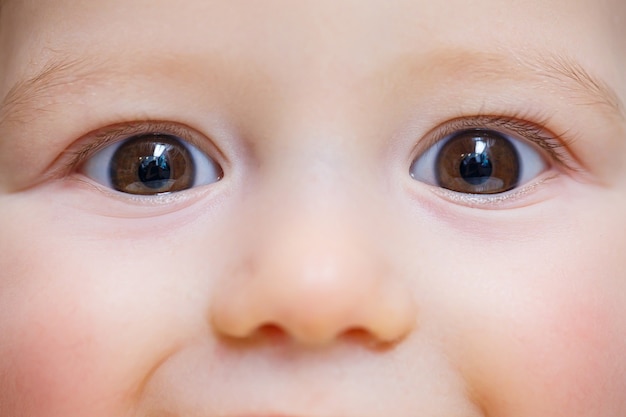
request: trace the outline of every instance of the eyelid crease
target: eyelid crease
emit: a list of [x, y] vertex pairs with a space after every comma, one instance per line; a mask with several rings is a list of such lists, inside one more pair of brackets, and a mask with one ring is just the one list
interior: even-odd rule
[[[53, 177], [62, 177], [75, 170], [90, 157], [100, 150], [117, 142], [122, 141], [131, 137], [146, 134], [160, 134], [176, 136], [202, 150], [206, 150], [208, 140], [200, 140], [192, 133], [193, 129], [177, 123], [171, 122], [148, 120], [143, 121], [136, 121], [125, 123], [120, 123], [106, 127], [100, 128], [83, 136], [76, 145], [67, 150], [62, 154], [61, 158], [68, 159], [60, 168], [53, 173]], [[226, 159], [224, 155], [216, 146], [210, 146], [212, 153], [217, 155], [208, 155], [213, 158], [217, 156], [216, 162]], [[78, 147], [77, 151], [71, 149]], [[89, 141], [83, 145], [84, 141]]]
[[[472, 116], [462, 116], [446, 121], [427, 134], [427, 140], [419, 144], [420, 154], [434, 146], [442, 140], [451, 135], [460, 131], [476, 129], [491, 129], [505, 134], [510, 133], [517, 135], [521, 139], [529, 141], [545, 152], [561, 166], [568, 170], [576, 172], [581, 170], [572, 162], [573, 158], [565, 149], [576, 139], [569, 131], [558, 135], [549, 133], [544, 126], [549, 124], [549, 117], [529, 117], [525, 115], [501, 115], [479, 114]], [[539, 120], [533, 123], [529, 120]]]

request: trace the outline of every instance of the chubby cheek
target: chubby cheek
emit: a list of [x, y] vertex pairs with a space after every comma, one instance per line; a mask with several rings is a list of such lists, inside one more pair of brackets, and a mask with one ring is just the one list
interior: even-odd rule
[[[15, 313], [11, 323], [6, 323], [7, 315], [3, 312], [3, 345], [0, 349], [3, 359], [0, 368], [3, 375], [1, 401], [7, 409], [6, 413], [19, 416], [44, 415], [59, 416], [64, 415], [73, 416], [81, 413], [97, 411], [96, 415], [109, 409], [105, 407], [103, 395], [118, 398], [120, 393], [109, 392], [114, 378], [111, 371], [103, 368], [105, 346], [98, 345], [98, 337], [83, 309], [79, 309], [70, 297], [65, 298], [65, 306], [35, 297], [30, 297], [28, 306], [5, 305]], [[21, 298], [22, 294], [16, 292], [15, 296]]]
[[[626, 392], [625, 363], [624, 357], [626, 334], [623, 321], [620, 328], [612, 321], [616, 310], [605, 305], [590, 303], [557, 303], [527, 312], [521, 312], [513, 318], [505, 313], [464, 340], [464, 357], [477, 400], [495, 415], [512, 416], [534, 415], [603, 416], [621, 415], [626, 408], [626, 404], [618, 393]], [[561, 291], [560, 295], [569, 296]]]
[[[626, 281], [623, 270], [626, 264], [621, 253], [626, 246], [626, 239], [611, 225], [591, 222], [593, 230], [584, 231], [584, 225], [561, 234], [561, 239], [546, 239], [545, 243], [535, 241], [530, 245], [520, 243], [506, 255], [502, 252], [498, 258], [507, 262], [499, 267], [509, 271], [489, 286], [489, 297], [477, 297], [476, 302], [464, 300], [466, 317], [456, 319], [465, 322], [463, 332], [455, 344], [459, 366], [467, 376], [473, 395], [492, 416], [622, 416], [626, 409], [626, 309]], [[580, 239], [583, 235], [598, 236], [605, 232], [606, 243]]]
[[[147, 375], [187, 337], [203, 325], [198, 309], [202, 308], [198, 288], [179, 284], [186, 272], [176, 267], [177, 262], [157, 262], [147, 254], [154, 253], [154, 245], [139, 239], [127, 244], [124, 239], [105, 241], [82, 238], [70, 232], [79, 228], [80, 218], [63, 215], [62, 220], [53, 213], [35, 208], [31, 210], [17, 207], [8, 217], [12, 222], [0, 223], [3, 232], [0, 238], [0, 389], [0, 416], [118, 416], [129, 415]], [[64, 222], [71, 217], [74, 222], [74, 229]]]

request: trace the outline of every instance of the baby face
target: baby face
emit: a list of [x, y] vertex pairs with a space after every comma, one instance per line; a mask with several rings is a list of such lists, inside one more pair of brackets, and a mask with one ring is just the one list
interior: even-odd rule
[[626, 8], [622, 0], [430, 1], [326, 1], [4, 0], [0, 16], [0, 415], [16, 417], [356, 417], [409, 416], [486, 417], [620, 416], [626, 413], [626, 119], [622, 103], [626, 98]]

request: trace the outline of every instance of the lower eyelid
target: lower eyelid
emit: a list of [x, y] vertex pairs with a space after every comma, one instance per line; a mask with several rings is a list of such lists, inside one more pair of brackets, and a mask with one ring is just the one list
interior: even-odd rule
[[439, 197], [456, 204], [466, 206], [470, 208], [489, 209], [498, 209], [515, 208], [532, 204], [533, 200], [525, 200], [534, 193], [539, 191], [542, 187], [557, 179], [559, 175], [552, 172], [545, 175], [520, 187], [504, 193], [492, 195], [470, 194], [466, 194], [457, 192], [434, 186], [431, 186], [431, 192]]
[[[215, 189], [211, 187], [197, 187], [185, 192], [159, 194], [151, 196], [122, 193], [80, 176], [67, 177], [67, 181], [74, 181], [77, 187], [73, 187], [79, 197], [75, 201], [76, 206], [91, 213], [100, 214], [106, 217], [110, 217], [130, 219], [142, 219], [161, 216], [176, 212], [194, 204], [200, 198], [213, 193]], [[84, 192], [89, 193], [89, 198], [82, 197]]]

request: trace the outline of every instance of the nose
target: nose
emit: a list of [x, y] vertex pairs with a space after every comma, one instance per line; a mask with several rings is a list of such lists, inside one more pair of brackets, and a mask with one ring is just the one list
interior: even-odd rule
[[312, 346], [323, 346], [350, 335], [365, 335], [369, 341], [377, 343], [393, 343], [405, 337], [414, 326], [416, 309], [409, 289], [395, 267], [390, 250], [394, 245], [386, 241], [378, 223], [360, 224], [339, 210], [331, 209], [307, 210], [299, 207], [283, 210], [273, 215], [261, 216], [260, 222], [247, 230], [255, 230], [253, 239], [243, 245], [233, 273], [222, 280], [213, 292], [211, 317], [214, 330], [223, 336], [239, 339], [250, 338], [270, 329], [278, 330], [297, 343]]

